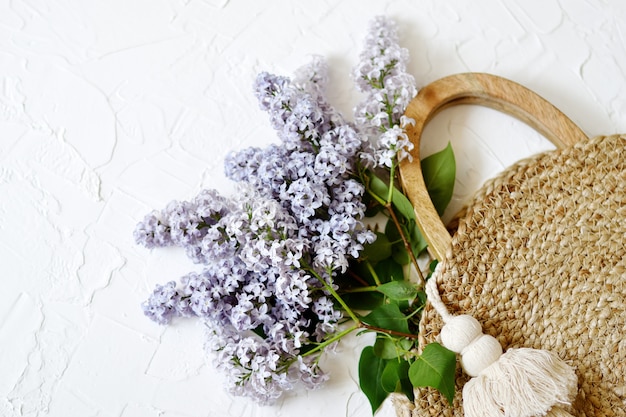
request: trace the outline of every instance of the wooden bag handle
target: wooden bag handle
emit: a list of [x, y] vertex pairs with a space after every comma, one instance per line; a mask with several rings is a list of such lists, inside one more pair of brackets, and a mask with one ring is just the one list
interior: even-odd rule
[[531, 126], [546, 137], [558, 148], [563, 148], [574, 144], [579, 141], [587, 139], [587, 135], [558, 109], [534, 92], [512, 81], [493, 75], [481, 73], [463, 73], [442, 78], [421, 89], [418, 94], [408, 105], [405, 115], [415, 120], [415, 125], [406, 127], [407, 133], [414, 146], [411, 163], [406, 158], [400, 165], [401, 179], [404, 189], [414, 208], [418, 224], [429, 245], [429, 250], [435, 258], [442, 260], [451, 242], [451, 237], [436, 211], [428, 194], [422, 174], [420, 160], [420, 140], [425, 125], [441, 110], [450, 106], [462, 104], [478, 104], [493, 108], [515, 117]]

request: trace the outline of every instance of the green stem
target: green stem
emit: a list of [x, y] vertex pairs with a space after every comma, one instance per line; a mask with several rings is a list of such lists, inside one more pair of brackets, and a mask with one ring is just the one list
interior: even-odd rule
[[377, 274], [372, 265], [369, 261], [365, 261], [366, 266], [371, 274], [374, 280], [376, 285], [379, 286], [381, 285], [381, 282]]
[[418, 275], [419, 279], [418, 286], [423, 287], [425, 283], [424, 277], [420, 269], [410, 244], [404, 232], [392, 206], [391, 201], [385, 205], [385, 207], [389, 213], [391, 218], [395, 225], [403, 241], [412, 263]]
[[354, 322], [358, 324], [360, 321], [358, 317], [356, 315], [348, 306], [345, 302], [334, 289], [333, 287], [325, 282], [323, 284], [326, 288], [331, 294], [340, 304], [342, 307]]
[[398, 336], [413, 339], [417, 339], [419, 336], [415, 334], [406, 333], [377, 327], [362, 323], [361, 326], [369, 330], [375, 331], [380, 333], [384, 333], [393, 336]]
[[424, 306], [425, 305], [421, 305], [421, 306], [417, 308], [412, 312], [408, 315], [406, 317], [407, 319], [411, 319], [412, 317], [418, 313], [423, 310]]
[[331, 338], [321, 343], [314, 348], [301, 355], [304, 357], [308, 356], [321, 350], [355, 330], [362, 326], [358, 323], [353, 326], [337, 334]]
[[377, 201], [381, 206], [385, 206], [386, 205], [386, 201], [385, 201], [369, 189], [369, 187], [367, 187], [367, 191], [369, 195]]
[[379, 196], [372, 191], [370, 187], [370, 181], [371, 179], [365, 170], [360, 173], [360, 179], [363, 184], [366, 184], [366, 190], [368, 194], [382, 206], [386, 206], [386, 201], [385, 201]]
[[396, 101], [397, 100], [397, 96], [395, 94], [391, 101], [389, 99], [389, 95], [386, 95], [386, 99], [385, 102], [386, 106], [386, 110], [388, 117], [389, 126], [391, 127], [397, 124], [395, 120], [393, 118], [393, 105]]
[[349, 289], [342, 291], [342, 293], [354, 293], [369, 292], [373, 292], [377, 290], [378, 286], [368, 286], [366, 287], [361, 287], [357, 288]]
[[[360, 323], [360, 321], [356, 314], [351, 310], [342, 298], [329, 283], [320, 276], [317, 272], [307, 265], [305, 265], [308, 271], [316, 278], [341, 306], [344, 310], [355, 323]], [[332, 269], [328, 268], [327, 273], [331, 277]]]
[[395, 157], [394, 157], [391, 165], [390, 172], [389, 189], [386, 204], [384, 205], [390, 205], [392, 201], [393, 197], [394, 185], [394, 181], [396, 165]]

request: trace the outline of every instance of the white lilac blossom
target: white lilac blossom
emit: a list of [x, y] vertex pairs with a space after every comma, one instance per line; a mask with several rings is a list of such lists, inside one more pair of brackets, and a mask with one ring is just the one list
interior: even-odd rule
[[404, 127], [412, 121], [403, 116], [404, 110], [417, 91], [413, 76], [407, 73], [408, 51], [399, 46], [397, 31], [394, 22], [384, 17], [377, 17], [371, 22], [364, 49], [360, 56], [360, 61], [352, 74], [358, 89], [365, 94], [364, 98], [355, 108], [355, 123], [360, 133], [368, 137], [373, 144], [372, 148], [362, 154], [362, 158], [371, 164], [390, 168], [395, 160], [410, 158], [410, 152], [413, 146], [404, 132]]

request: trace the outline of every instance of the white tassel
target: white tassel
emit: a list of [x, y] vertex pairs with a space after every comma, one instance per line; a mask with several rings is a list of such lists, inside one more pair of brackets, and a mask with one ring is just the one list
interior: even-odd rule
[[480, 416], [484, 417], [499, 416], [517, 416], [521, 417], [544, 416], [554, 405], [569, 405], [577, 392], [577, 378], [574, 371], [554, 354], [544, 350], [523, 348], [519, 349], [510, 349], [495, 362], [484, 370], [476, 377], [467, 382], [463, 389], [463, 404], [465, 416]]
[[460, 355], [462, 368], [472, 379], [467, 382], [463, 390], [463, 405], [465, 417], [522, 417], [545, 416], [555, 406], [569, 405], [577, 393], [577, 378], [574, 370], [556, 355], [548, 351], [525, 348], [510, 349], [503, 354], [501, 345], [494, 337], [483, 334], [480, 322], [468, 315], [452, 316], [447, 310], [438, 293], [435, 276], [439, 271], [439, 266], [428, 282], [426, 288], [428, 299], [445, 323], [441, 331], [441, 341], [444, 346]]

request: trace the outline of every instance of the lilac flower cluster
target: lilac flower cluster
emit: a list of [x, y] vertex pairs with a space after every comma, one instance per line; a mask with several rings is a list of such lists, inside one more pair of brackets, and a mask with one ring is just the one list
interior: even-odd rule
[[269, 113], [271, 121], [282, 141], [263, 149], [251, 148], [229, 155], [226, 159], [225, 169], [228, 176], [239, 184], [239, 192], [234, 198], [226, 198], [213, 191], [205, 191], [189, 202], [171, 202], [163, 211], [150, 213], [136, 228], [135, 240], [148, 248], [170, 245], [182, 246], [193, 261], [203, 265], [203, 272], [187, 274], [178, 285], [173, 281], [158, 287], [143, 305], [146, 315], [158, 323], [167, 324], [174, 316], [195, 316], [203, 319], [209, 332], [206, 348], [215, 354], [215, 365], [226, 373], [231, 391], [254, 398], [261, 403], [270, 402], [299, 381], [310, 387], [316, 387], [327, 378], [318, 365], [319, 353], [306, 353], [335, 334], [342, 315], [333, 302], [334, 275], [347, 270], [349, 261], [358, 257], [365, 243], [374, 241], [375, 235], [361, 224], [365, 209], [361, 200], [365, 187], [354, 178], [356, 158], [362, 148], [362, 139], [323, 98], [326, 72], [322, 61], [317, 59], [300, 71], [299, 81], [293, 82], [286, 78], [263, 73], [258, 77], [255, 88], [261, 107]]
[[[146, 247], [179, 246], [184, 248], [192, 261], [203, 266], [199, 272], [191, 272], [176, 282], [158, 285], [143, 306], [145, 314], [157, 323], [167, 324], [175, 317], [199, 317], [205, 324], [208, 334], [206, 348], [215, 357], [215, 366], [226, 373], [230, 390], [237, 394], [251, 397], [261, 403], [271, 402], [296, 384], [317, 388], [328, 377], [318, 366], [320, 353], [335, 340], [343, 313], [338, 307], [335, 278], [346, 271], [351, 260], [358, 258], [365, 245], [374, 241], [375, 234], [363, 226], [365, 188], [357, 175], [364, 154], [377, 159], [378, 164], [387, 166], [410, 150], [399, 118], [415, 90], [413, 79], [405, 73], [406, 51], [398, 47], [395, 30], [389, 21], [379, 17], [372, 26], [362, 64], [356, 70], [357, 84], [369, 97], [356, 111], [356, 126], [348, 122], [326, 101], [327, 69], [324, 59], [315, 56], [310, 64], [298, 70], [294, 79], [263, 73], [258, 76], [254, 89], [261, 109], [267, 112], [281, 142], [264, 148], [250, 148], [227, 155], [224, 173], [238, 184], [236, 195], [227, 198], [212, 190], [204, 190], [191, 201], [171, 202], [164, 210], [151, 212], [137, 225], [134, 236], [136, 241]], [[369, 137], [377, 137], [377, 148], [369, 153], [365, 148]]]
[[[361, 201], [365, 188], [355, 177], [357, 155], [362, 151], [363, 138], [323, 100], [324, 67], [316, 59], [313, 63], [315, 76], [295, 84], [284, 78], [262, 72], [257, 79], [255, 89], [261, 108], [268, 112], [282, 143], [262, 149], [254, 148], [231, 154], [226, 158], [226, 175], [235, 181], [248, 183], [261, 194], [269, 195], [277, 201], [297, 220], [301, 236], [309, 241], [311, 252], [315, 254], [312, 264], [319, 274], [328, 278], [330, 272], [338, 269], [345, 272], [350, 258], [356, 258], [366, 242], [374, 241], [373, 233], [361, 227], [361, 220], [364, 216], [365, 207]], [[309, 91], [315, 91], [317, 96], [312, 95]]]
[[354, 70], [353, 75], [357, 88], [365, 94], [365, 98], [355, 108], [355, 122], [359, 132], [366, 136], [374, 143], [374, 147], [362, 155], [364, 159], [373, 165], [391, 168], [393, 161], [411, 157], [409, 153], [413, 147], [404, 130], [407, 124], [415, 122], [403, 116], [404, 110], [417, 91], [414, 78], [407, 72], [408, 50], [399, 46], [397, 31], [394, 22], [384, 17], [377, 17], [371, 22], [368, 35], [365, 41], [365, 47], [360, 57], [360, 61]]
[[200, 317], [209, 330], [207, 348], [216, 353], [215, 366], [226, 371], [233, 392], [251, 396], [261, 403], [269, 402], [299, 381], [314, 386], [325, 380], [325, 375], [317, 365], [316, 356], [309, 357], [300, 355], [301, 348], [321, 342], [336, 330], [341, 314], [323, 290], [324, 286], [313, 270], [303, 267], [310, 262], [309, 242], [301, 236], [297, 221], [276, 200], [265, 198], [253, 190], [242, 188], [237, 197], [228, 200], [213, 191], [204, 191], [191, 202], [171, 202], [163, 211], [150, 213], [136, 228], [135, 237], [138, 243], [151, 247], [171, 244], [184, 247], [194, 261], [204, 265], [200, 273], [193, 272], [181, 278], [179, 285], [173, 282], [157, 286], [152, 295], [143, 305], [146, 315], [158, 323], [167, 324], [175, 316]]

